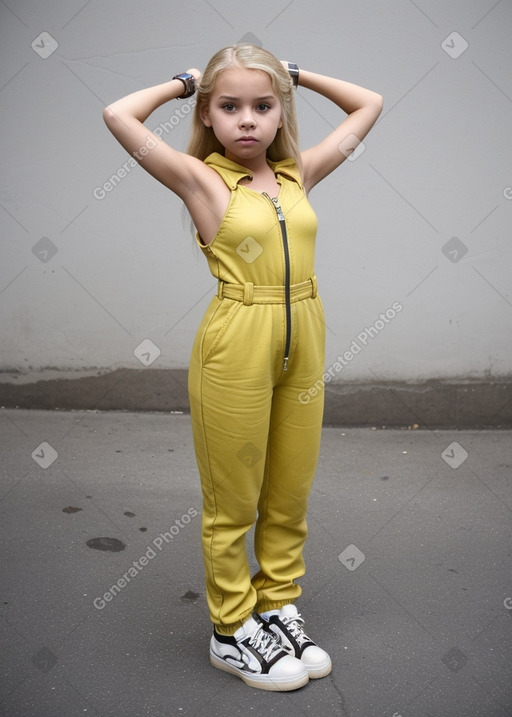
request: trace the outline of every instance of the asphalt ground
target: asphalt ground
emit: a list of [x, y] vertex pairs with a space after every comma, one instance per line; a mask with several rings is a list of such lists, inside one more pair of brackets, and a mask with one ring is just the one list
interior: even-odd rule
[[141, 716], [233, 717], [237, 715], [337, 715], [344, 717], [504, 717], [512, 714], [512, 435], [510, 431], [444, 431], [325, 427], [317, 474], [309, 505], [309, 535], [305, 553], [307, 572], [300, 582], [304, 593], [297, 604], [310, 635], [332, 655], [333, 673], [294, 692], [276, 693], [248, 688], [241, 680], [211, 667], [207, 656], [211, 629], [206, 608], [200, 540], [201, 497], [188, 414], [56, 411], [4, 409], [0, 411], [1, 453], [0, 476], [1, 542], [1, 671], [0, 714], [10, 717]]

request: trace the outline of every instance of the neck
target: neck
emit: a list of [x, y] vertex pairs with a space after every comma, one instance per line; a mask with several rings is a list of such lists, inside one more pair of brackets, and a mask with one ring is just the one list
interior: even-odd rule
[[257, 174], [265, 172], [269, 170], [269, 167], [267, 161], [266, 153], [262, 153], [256, 157], [248, 158], [242, 158], [234, 155], [228, 152], [225, 153], [226, 158], [252, 171], [252, 173]]

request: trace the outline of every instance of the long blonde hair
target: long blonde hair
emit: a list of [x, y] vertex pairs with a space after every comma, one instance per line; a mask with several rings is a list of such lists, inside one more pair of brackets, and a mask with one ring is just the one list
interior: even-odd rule
[[301, 169], [297, 120], [293, 83], [288, 73], [280, 62], [273, 54], [262, 48], [251, 44], [238, 44], [221, 49], [210, 60], [201, 78], [197, 91], [197, 100], [192, 121], [191, 135], [187, 149], [189, 154], [203, 160], [213, 152], [224, 153], [224, 148], [215, 135], [211, 127], [206, 127], [201, 118], [201, 110], [209, 101], [219, 73], [230, 67], [240, 67], [265, 71], [269, 75], [273, 90], [281, 103], [283, 124], [267, 151], [267, 157], [272, 161], [277, 161], [292, 157]]

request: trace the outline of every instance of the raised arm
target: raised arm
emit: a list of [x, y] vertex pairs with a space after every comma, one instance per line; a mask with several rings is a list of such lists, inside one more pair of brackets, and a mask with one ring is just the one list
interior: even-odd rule
[[[174, 149], [153, 133], [143, 124], [153, 111], [165, 103], [175, 99], [184, 94], [184, 83], [180, 80], [174, 79], [168, 82], [134, 92], [114, 102], [104, 109], [103, 118], [110, 131], [127, 151], [136, 158], [144, 169], [170, 189], [183, 198], [187, 191], [194, 190], [198, 174], [204, 173], [204, 164], [195, 158]], [[200, 71], [191, 68], [188, 73], [199, 79]]]
[[299, 85], [322, 95], [336, 104], [347, 116], [336, 129], [324, 138], [319, 144], [302, 152], [302, 157], [305, 187], [307, 192], [343, 162], [368, 133], [378, 118], [382, 110], [383, 102], [381, 95], [351, 83], [301, 69], [299, 75]]

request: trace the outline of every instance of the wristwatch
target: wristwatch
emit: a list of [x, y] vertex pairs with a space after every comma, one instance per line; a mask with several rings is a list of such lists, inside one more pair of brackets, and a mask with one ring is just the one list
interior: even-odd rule
[[299, 76], [299, 68], [297, 64], [288, 62], [288, 72], [292, 79], [294, 87], [297, 88], [298, 84]]
[[172, 79], [178, 79], [183, 83], [185, 92], [177, 98], [179, 99], [185, 99], [191, 96], [195, 93], [196, 87], [195, 79], [193, 75], [189, 73], [182, 73], [174, 76]]

